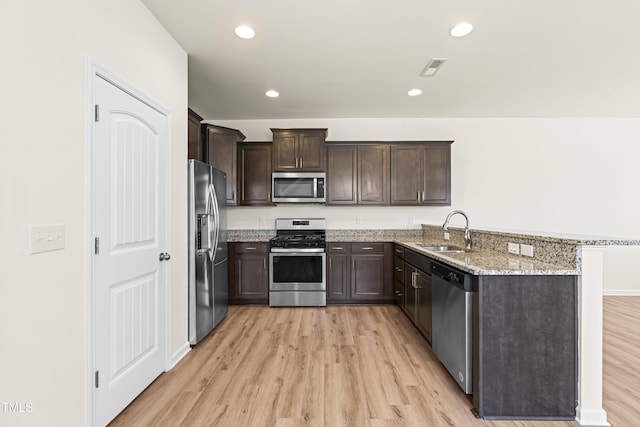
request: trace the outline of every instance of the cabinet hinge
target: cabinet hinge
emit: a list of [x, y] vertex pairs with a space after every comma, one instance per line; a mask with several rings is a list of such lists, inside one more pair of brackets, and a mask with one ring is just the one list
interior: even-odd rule
[[95, 371], [95, 388], [99, 388], [99, 371]]
[[99, 254], [100, 247], [99, 246], [99, 237], [95, 237], [94, 242], [94, 252], [95, 254]]
[[94, 107], [94, 118], [95, 122], [99, 122], [100, 116], [99, 106], [97, 103]]

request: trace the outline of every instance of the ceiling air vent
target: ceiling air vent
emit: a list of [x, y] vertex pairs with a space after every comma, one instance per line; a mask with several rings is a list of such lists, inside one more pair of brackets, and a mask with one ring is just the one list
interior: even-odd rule
[[420, 74], [420, 76], [427, 77], [433, 77], [444, 64], [447, 60], [447, 58], [432, 58], [425, 68]]

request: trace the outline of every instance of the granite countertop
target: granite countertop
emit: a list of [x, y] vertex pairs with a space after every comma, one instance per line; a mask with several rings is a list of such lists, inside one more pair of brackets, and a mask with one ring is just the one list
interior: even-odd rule
[[[448, 264], [469, 273], [479, 275], [581, 275], [581, 246], [597, 246], [622, 245], [627, 246], [640, 245], [640, 239], [610, 238], [606, 237], [543, 233], [527, 233], [515, 231], [472, 230], [474, 250], [463, 253], [448, 253], [429, 251], [417, 245], [417, 243], [429, 242], [435, 244], [450, 244], [461, 246], [464, 232], [462, 228], [450, 227], [451, 241], [443, 241], [442, 226], [422, 224], [421, 229], [326, 229], [327, 242], [394, 242], [426, 255], [431, 258]], [[227, 242], [267, 242], [277, 234], [274, 229], [246, 230], [228, 230]], [[531, 258], [517, 255], [512, 255], [506, 252], [506, 242], [531, 245], [535, 246], [535, 257]]]
[[414, 242], [394, 241], [403, 246], [428, 256], [430, 258], [445, 263], [464, 271], [476, 275], [580, 275], [579, 270], [574, 268], [556, 265], [548, 263], [511, 255], [495, 251], [480, 249], [474, 249], [469, 252], [459, 253], [446, 252], [448, 253], [430, 251], [421, 247]]

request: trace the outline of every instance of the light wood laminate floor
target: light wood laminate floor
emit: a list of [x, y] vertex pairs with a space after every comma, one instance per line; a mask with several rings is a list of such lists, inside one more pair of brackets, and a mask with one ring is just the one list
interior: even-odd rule
[[[474, 418], [470, 411], [472, 404], [434, 356], [427, 343], [397, 306], [332, 306], [324, 308], [272, 308], [264, 306], [231, 306], [227, 319], [196, 347], [172, 370], [162, 375], [114, 420], [109, 426], [230, 426], [282, 427], [299, 426], [450, 426], [545, 427], [578, 426], [577, 422], [509, 421], [487, 421]], [[631, 419], [640, 421], [640, 413], [632, 408], [637, 392], [637, 379], [624, 369], [622, 374], [605, 366], [605, 393], [611, 396], [607, 402], [610, 418], [623, 423], [614, 426], [637, 425], [624, 423]], [[605, 345], [622, 345], [634, 347], [635, 355], [626, 366], [636, 366], [640, 352], [636, 344], [615, 342], [605, 333]], [[610, 381], [626, 384], [612, 388], [606, 385]], [[628, 319], [615, 319], [623, 328]], [[634, 398], [629, 396], [631, 386], [636, 387]], [[605, 312], [605, 329], [611, 326]], [[612, 360], [605, 349], [605, 363]], [[625, 378], [635, 378], [635, 382], [627, 383]]]
[[604, 300], [603, 339], [603, 406], [608, 415], [608, 422], [615, 427], [640, 426], [640, 296], [605, 296]]

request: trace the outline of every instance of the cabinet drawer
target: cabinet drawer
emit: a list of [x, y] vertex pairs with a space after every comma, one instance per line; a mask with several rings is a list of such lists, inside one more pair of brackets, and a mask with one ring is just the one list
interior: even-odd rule
[[237, 242], [235, 245], [235, 253], [268, 253], [268, 243], [264, 242]]
[[394, 256], [393, 274], [395, 280], [401, 282], [399, 283], [404, 283], [404, 262], [400, 257], [396, 256]]
[[349, 247], [349, 243], [341, 242], [331, 242], [327, 243], [326, 249], [328, 253], [336, 254], [340, 254], [340, 253], [344, 254], [348, 253]]
[[399, 257], [402, 258], [404, 258], [405, 251], [404, 247], [401, 246], [396, 244], [395, 246], [394, 244], [394, 254]]
[[356, 242], [351, 244], [351, 253], [369, 253], [384, 254], [384, 243], [382, 242], [369, 243], [363, 242]]
[[405, 305], [405, 285], [397, 281], [394, 281], [394, 299], [397, 304], [404, 309]]

